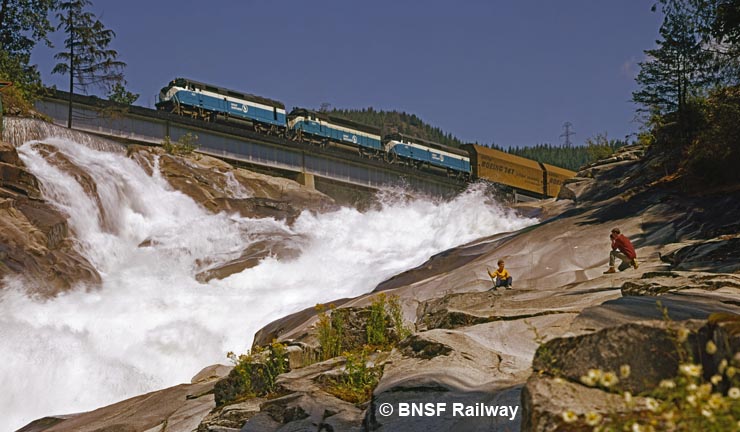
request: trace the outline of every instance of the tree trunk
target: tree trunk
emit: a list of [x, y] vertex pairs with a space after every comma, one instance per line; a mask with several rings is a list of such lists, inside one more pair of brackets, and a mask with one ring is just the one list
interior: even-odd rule
[[74, 70], [74, 29], [72, 19], [72, 8], [70, 8], [68, 14], [69, 25], [70, 31], [70, 66], [69, 70], [70, 80], [69, 97], [68, 114], [68, 118], [67, 127], [71, 129], [72, 125], [72, 112], [73, 96]]
[[7, 15], [8, 4], [9, 0], [2, 0], [2, 9], [0, 9], [0, 49], [4, 49], [5, 44], [6, 42], [6, 38], [7, 32], [4, 28], [5, 18], [8, 14]]

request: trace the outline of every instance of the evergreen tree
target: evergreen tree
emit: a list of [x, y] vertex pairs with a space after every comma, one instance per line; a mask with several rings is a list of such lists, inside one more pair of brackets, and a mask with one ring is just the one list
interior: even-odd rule
[[89, 87], [96, 87], [110, 90], [115, 84], [123, 83], [123, 70], [125, 63], [117, 60], [118, 52], [108, 47], [115, 36], [113, 31], [105, 27], [86, 7], [92, 4], [89, 0], [70, 0], [61, 2], [57, 16], [60, 22], [58, 28], [66, 33], [65, 46], [67, 51], [56, 54], [55, 59], [62, 61], [54, 67], [52, 73], [68, 74], [70, 81], [68, 117], [68, 128], [72, 126], [72, 99], [75, 89], [86, 92]]
[[32, 49], [41, 41], [51, 47], [48, 35], [53, 29], [48, 18], [49, 12], [55, 8], [56, 0], [1, 0], [0, 5], [0, 78], [8, 79], [14, 81], [16, 86], [26, 97], [30, 97], [40, 89], [40, 76], [35, 65], [30, 65], [30, 57]]
[[661, 39], [657, 41], [658, 48], [644, 51], [651, 59], [639, 64], [641, 69], [636, 80], [641, 89], [633, 93], [633, 100], [649, 110], [656, 110], [661, 113], [677, 112], [679, 117], [683, 119], [689, 97], [702, 93], [706, 85], [716, 79], [715, 69], [711, 62], [712, 55], [703, 48], [703, 39], [699, 31], [695, 10], [689, 4], [690, 0], [663, 0], [663, 12], [665, 16], [660, 31]]

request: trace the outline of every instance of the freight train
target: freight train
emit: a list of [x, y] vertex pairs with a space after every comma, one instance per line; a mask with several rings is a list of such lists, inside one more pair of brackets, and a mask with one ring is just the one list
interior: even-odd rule
[[444, 173], [467, 181], [484, 180], [503, 185], [525, 194], [537, 197], [553, 197], [557, 195], [564, 181], [574, 176], [575, 172], [470, 143], [456, 148], [397, 133], [381, 136], [381, 129], [323, 113], [297, 107], [287, 114], [284, 104], [278, 101], [178, 77], [160, 91], [157, 108], [179, 115], [211, 122], [225, 122], [241, 124], [260, 133], [279, 136], [295, 141], [312, 143], [321, 146], [331, 146], [354, 151], [365, 157], [383, 160], [392, 164], [397, 164]]

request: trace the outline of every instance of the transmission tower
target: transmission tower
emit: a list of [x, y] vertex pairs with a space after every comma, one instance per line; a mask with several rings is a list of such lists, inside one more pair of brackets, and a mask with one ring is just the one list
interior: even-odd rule
[[571, 147], [572, 142], [571, 142], [570, 138], [571, 136], [577, 134], [569, 129], [573, 126], [571, 122], [565, 122], [563, 126], [565, 130], [565, 132], [559, 136], [561, 137], [565, 137], [565, 141], [564, 146], [567, 148]]

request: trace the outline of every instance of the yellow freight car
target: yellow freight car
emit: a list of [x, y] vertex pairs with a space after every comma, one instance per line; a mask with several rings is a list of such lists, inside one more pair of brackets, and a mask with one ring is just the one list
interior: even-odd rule
[[555, 166], [543, 163], [546, 173], [546, 195], [549, 197], [556, 197], [565, 181], [576, 176], [576, 172]]
[[489, 148], [473, 144], [467, 144], [461, 147], [466, 149], [471, 156], [471, 164], [473, 179], [481, 179], [508, 186], [537, 197], [553, 197], [557, 195], [564, 181], [574, 176], [574, 172], [547, 164], [542, 164], [536, 161]]

